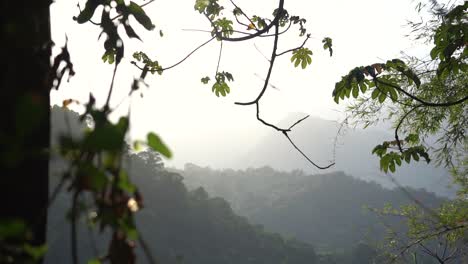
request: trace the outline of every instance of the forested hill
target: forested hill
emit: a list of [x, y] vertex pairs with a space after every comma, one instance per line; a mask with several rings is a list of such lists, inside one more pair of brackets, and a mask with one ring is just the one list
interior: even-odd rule
[[[317, 257], [312, 246], [294, 239], [286, 239], [278, 234], [266, 231], [260, 226], [251, 225], [246, 218], [235, 214], [228, 203], [222, 198], [212, 198], [202, 187], [188, 192], [183, 182], [183, 177], [178, 174], [164, 170], [157, 153], [144, 151], [137, 154], [130, 154], [125, 162], [130, 175], [139, 188], [144, 198], [144, 208], [137, 215], [137, 227], [149, 248], [159, 263], [168, 264], [184, 263], [195, 264], [237, 264], [241, 263], [272, 264], [288, 263], [293, 264], [309, 264], [318, 263]], [[70, 222], [66, 219], [71, 205], [70, 195], [65, 193], [58, 196], [49, 211], [47, 264], [55, 264], [70, 263], [71, 249]], [[106, 250], [102, 246], [107, 244], [106, 232], [98, 234], [99, 227], [95, 226], [91, 228], [94, 209], [85, 207], [91, 197], [85, 196], [80, 202], [81, 214], [78, 232], [78, 249], [80, 264], [99, 255]], [[64, 168], [64, 163], [56, 160], [51, 163], [52, 189], [57, 185], [60, 170]], [[147, 263], [139, 245], [137, 246], [138, 263]]]
[[[389, 190], [378, 184], [357, 179], [341, 172], [315, 175], [308, 175], [298, 170], [290, 172], [276, 171], [269, 167], [243, 170], [213, 170], [209, 168], [204, 168], [191, 164], [187, 164], [184, 170], [179, 172], [184, 176], [186, 185], [193, 189], [202, 186], [212, 195], [222, 197], [229, 201], [237, 213], [247, 216], [253, 223], [262, 224], [266, 229], [278, 231], [284, 235], [292, 236], [312, 244], [318, 250], [348, 250], [355, 246], [358, 241], [365, 241], [372, 244], [382, 241], [386, 233], [385, 229], [377, 215], [364, 208], [365, 206], [382, 209], [387, 203], [397, 206], [414, 203], [401, 189]], [[433, 194], [422, 190], [411, 189], [407, 189], [414, 198], [430, 207], [438, 205], [442, 200]], [[384, 219], [397, 228], [401, 228], [402, 224], [395, 219]]]

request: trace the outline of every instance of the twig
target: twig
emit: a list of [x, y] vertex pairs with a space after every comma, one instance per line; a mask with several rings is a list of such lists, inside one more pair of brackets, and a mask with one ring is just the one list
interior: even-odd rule
[[79, 191], [75, 191], [74, 196], [73, 194], [71, 217], [71, 243], [72, 263], [74, 264], [78, 264], [79, 262], [78, 256], [77, 239], [77, 225], [76, 221], [77, 215], [77, 202], [79, 194]]
[[138, 232], [138, 240], [149, 263], [152, 264], [157, 264], [159, 263], [156, 259], [152, 254], [151, 251], [146, 242], [143, 238], [141, 232]]
[[309, 35], [308, 33], [302, 44], [299, 46], [295, 48], [284, 51], [276, 55], [276, 56], [280, 56], [290, 52], [298, 50], [302, 48], [306, 43], [310, 37], [310, 33]]
[[218, 60], [217, 65], [215, 76], [216, 76], [219, 70], [220, 63], [222, 55], [223, 45], [223, 41], [220, 41], [220, 47]]
[[405, 119], [414, 111], [418, 108], [422, 106], [421, 104], [419, 105], [417, 105], [410, 110], [405, 114], [404, 115], [399, 122], [396, 128], [395, 129], [395, 139], [400, 152], [403, 153], [403, 149], [401, 143], [401, 142], [398, 135], [398, 131], [400, 128]]
[[115, 78], [118, 65], [118, 63], [115, 63], [115, 65], [114, 69], [110, 86], [108, 94], [104, 108], [105, 111], [109, 111], [109, 105], [113, 90]]
[[324, 166], [320, 166], [318, 165], [309, 158], [304, 152], [299, 149], [291, 139], [286, 131], [283, 131], [283, 133], [285, 136], [297, 151], [307, 160], [313, 165], [317, 168], [322, 170], [327, 169], [331, 167], [336, 164], [334, 162], [329, 164], [330, 165]]
[[210, 42], [214, 39], [216, 38], [214, 37], [211, 38], [205, 42], [196, 47], [196, 48], [189, 53], [182, 59], [176, 63], [168, 67], [162, 69], [162, 71], [166, 71], [175, 67], [182, 63], [192, 55], [198, 50], [209, 43]]

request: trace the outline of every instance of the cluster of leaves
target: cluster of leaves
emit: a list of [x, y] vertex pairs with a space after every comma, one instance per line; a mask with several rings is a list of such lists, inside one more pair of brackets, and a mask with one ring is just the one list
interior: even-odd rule
[[[129, 16], [131, 16], [147, 30], [151, 30], [155, 27], [150, 19], [146, 14], [141, 6], [132, 1], [127, 4], [125, 0], [118, 0], [114, 1], [108, 0], [88, 0], [85, 5], [84, 9], [80, 11], [79, 15], [74, 18], [80, 24], [88, 22], [93, 18], [96, 10], [99, 6], [103, 6], [102, 10], [101, 19], [99, 24], [102, 29], [102, 34], [106, 34], [106, 39], [104, 43], [105, 52], [102, 58], [105, 61], [109, 62], [111, 64], [115, 62], [119, 64], [124, 55], [124, 43], [118, 32], [118, 27], [123, 26], [128, 37], [140, 39], [140, 38], [130, 24]], [[114, 11], [118, 14], [111, 19], [110, 15]]]
[[212, 20], [217, 16], [219, 16], [221, 11], [225, 8], [221, 6], [220, 6], [218, 2], [218, 0], [196, 0], [194, 8], [201, 14], [205, 14], [206, 15]]
[[466, 14], [468, 7], [468, 2], [466, 2], [462, 5], [458, 5], [445, 15], [442, 23], [436, 30], [433, 37], [434, 41], [434, 46], [430, 53], [432, 60], [439, 59], [440, 63], [437, 68], [437, 73], [442, 79], [447, 78], [450, 73], [457, 74], [460, 72], [466, 72], [467, 70], [466, 60], [468, 55], [467, 45], [468, 39], [468, 31], [467, 33], [468, 24], [466, 18]]
[[[213, 25], [212, 36], [217, 36], [218, 34], [219, 31], [221, 35], [221, 36], [226, 38], [232, 35], [234, 31], [233, 26], [232, 27], [233, 22], [223, 17], [223, 18], [213, 21]], [[218, 39], [220, 39], [219, 36]]]
[[350, 98], [351, 94], [355, 98], [359, 97], [360, 92], [363, 96], [369, 89], [369, 91], [373, 88], [371, 96], [373, 100], [377, 99], [382, 104], [389, 96], [394, 102], [399, 99], [399, 94], [405, 90], [401, 86], [410, 86], [415, 85], [416, 88], [419, 88], [421, 84], [421, 80], [413, 70], [403, 61], [399, 59], [393, 59], [388, 61], [385, 63], [377, 63], [370, 65], [357, 67], [352, 70], [346, 75], [342, 77], [341, 81], [335, 84], [335, 88], [333, 92], [333, 96], [336, 103], [345, 98]]
[[397, 216], [406, 220], [408, 228], [407, 233], [407, 240], [402, 244], [401, 238], [395, 236], [394, 232], [390, 232], [389, 241], [390, 250], [394, 252], [392, 256], [396, 257], [404, 253], [409, 249], [407, 244], [420, 246], [426, 250], [426, 254], [432, 254], [437, 255], [437, 252], [429, 252], [426, 245], [430, 245], [432, 241], [438, 244], [446, 244], [442, 254], [438, 257], [445, 261], [452, 259], [464, 253], [464, 245], [459, 243], [466, 238], [467, 230], [468, 205], [466, 201], [460, 200], [456, 200], [444, 203], [437, 209], [422, 208], [416, 204], [407, 205], [396, 208], [389, 204], [376, 213], [388, 216]]
[[294, 66], [297, 67], [301, 64], [301, 68], [304, 69], [309, 65], [312, 63], [312, 51], [307, 48], [302, 47], [302, 48], [295, 50], [292, 53], [291, 62], [294, 63]]
[[[231, 73], [222, 71], [224, 72], [217, 72], [215, 78], [216, 82], [213, 84], [212, 88], [212, 92], [216, 94], [216, 96], [222, 95], [223, 97], [230, 93], [230, 88], [227, 83], [227, 81], [234, 81], [234, 79]], [[209, 76], [203, 78], [202, 77], [201, 82], [207, 85], [210, 80]]]
[[[404, 140], [386, 141], [381, 144], [376, 146], [373, 150], [372, 153], [380, 157], [380, 169], [387, 173], [390, 169], [391, 173], [396, 171], [396, 165], [401, 166], [403, 160], [409, 164], [412, 158], [415, 161], [419, 161], [422, 156], [428, 164], [430, 161], [429, 155], [424, 147], [420, 145], [416, 145], [419, 141], [419, 136], [416, 134], [410, 134]], [[396, 149], [401, 151], [392, 151], [388, 152], [389, 149]], [[408, 147], [404, 147], [405, 143], [411, 146]]]
[[[163, 70], [162, 66], [161, 66], [157, 60], [154, 60], [154, 61], [149, 58], [148, 55], [143, 52], [139, 51], [141, 52], [136, 52], [133, 54], [133, 58], [138, 62], [144, 63], [143, 64], [145, 69], [146, 69], [153, 74], [157, 72], [160, 76], [162, 74]], [[134, 62], [132, 63], [137, 63], [135, 62]]]
[[326, 50], [328, 49], [330, 54], [330, 58], [333, 54], [332, 43], [332, 39], [329, 37], [325, 37], [322, 41], [323, 45], [323, 49]]
[[[395, 130], [395, 140], [382, 142], [371, 151], [380, 158], [380, 168], [385, 172], [394, 172], [404, 159], [408, 164], [411, 160], [418, 161], [422, 158], [428, 163], [431, 159], [430, 154], [438, 166], [442, 164], [450, 170], [459, 189], [457, 199], [445, 203], [439, 208], [429, 213], [421, 206], [404, 208], [397, 212], [408, 219], [409, 232], [406, 236], [410, 239], [402, 248], [407, 249], [414, 246], [421, 246], [428, 255], [438, 259], [437, 252], [430, 252], [424, 248], [424, 244], [435, 238], [443, 238], [450, 242], [453, 249], [460, 244], [465, 245], [467, 211], [466, 196], [468, 188], [466, 145], [466, 130], [468, 123], [466, 116], [468, 95], [466, 58], [468, 54], [466, 47], [467, 39], [467, 30], [466, 12], [468, 5], [467, 1], [449, 9], [437, 9], [436, 19], [437, 23], [434, 27], [426, 28], [422, 35], [434, 41], [430, 54], [430, 61], [407, 56], [406, 60], [397, 59], [389, 60], [385, 63], [379, 63], [354, 68], [337, 83], [333, 92], [333, 97], [336, 103], [352, 96], [356, 103], [350, 106], [351, 114], [368, 124], [381, 115], [394, 122]], [[407, 135], [403, 141], [398, 137], [401, 131]], [[428, 143], [428, 137], [437, 137], [436, 142]]]

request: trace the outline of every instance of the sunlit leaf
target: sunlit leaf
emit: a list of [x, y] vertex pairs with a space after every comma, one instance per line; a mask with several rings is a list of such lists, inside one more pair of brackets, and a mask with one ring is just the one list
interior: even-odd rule
[[172, 156], [172, 154], [170, 150], [169, 149], [160, 138], [159, 136], [152, 132], [147, 134], [147, 142], [148, 146], [152, 148], [154, 151], [158, 152], [167, 158], [171, 158]]

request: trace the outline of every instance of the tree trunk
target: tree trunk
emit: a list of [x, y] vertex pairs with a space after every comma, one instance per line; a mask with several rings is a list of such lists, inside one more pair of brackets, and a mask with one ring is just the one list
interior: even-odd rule
[[31, 241], [35, 246], [45, 243], [48, 194], [48, 168], [49, 156], [48, 152], [50, 137], [50, 104], [49, 99], [50, 83], [49, 79], [51, 38], [50, 29], [50, 17], [49, 8], [51, 0], [2, 0], [0, 5], [1, 15], [1, 39], [0, 58], [1, 70], [0, 74], [1, 92], [0, 112], [2, 116], [0, 124], [0, 164], [1, 168], [0, 193], [0, 220], [11, 219], [20, 219], [25, 221], [31, 230]]

